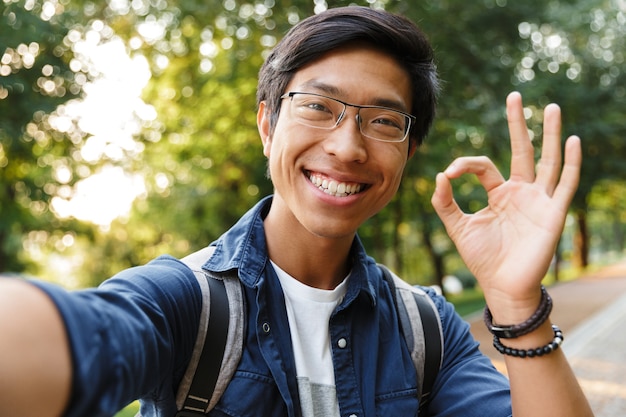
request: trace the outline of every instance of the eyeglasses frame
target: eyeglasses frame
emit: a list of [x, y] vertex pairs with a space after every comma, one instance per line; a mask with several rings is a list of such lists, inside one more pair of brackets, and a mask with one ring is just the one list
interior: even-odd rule
[[[410, 131], [412, 124], [416, 122], [416, 117], [409, 113], [396, 109], [384, 106], [372, 105], [361, 105], [353, 104], [331, 97], [322, 94], [307, 92], [291, 91], [282, 95], [280, 98], [283, 99], [289, 98], [293, 103], [293, 97], [298, 94], [315, 96], [328, 99], [339, 103], [343, 105], [343, 110], [337, 117], [335, 124], [331, 127], [326, 128], [326, 127], [306, 125], [310, 127], [328, 130], [335, 129], [343, 120], [346, 113], [347, 107], [352, 107], [357, 109], [357, 113], [356, 117], [360, 132], [365, 136], [370, 139], [382, 142], [391, 143], [401, 143], [405, 141]], [[361, 130], [361, 126], [360, 109], [369, 109], [379, 109], [391, 111], [401, 114], [408, 117], [408, 123], [404, 135], [401, 140], [390, 141], [381, 139], [367, 135]]]

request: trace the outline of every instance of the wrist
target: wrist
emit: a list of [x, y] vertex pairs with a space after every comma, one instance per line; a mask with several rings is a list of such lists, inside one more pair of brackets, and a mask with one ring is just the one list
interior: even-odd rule
[[[535, 343], [532, 348], [522, 347], [524, 343], [509, 343], [509, 341], [503, 342], [499, 337], [494, 335], [493, 341], [493, 345], [497, 351], [504, 355], [519, 358], [530, 358], [543, 356], [552, 353], [560, 347], [564, 339], [563, 333], [557, 325], [551, 325], [550, 329], [553, 335], [551, 341]], [[524, 339], [536, 339], [538, 335], [532, 335], [535, 337], [528, 337]], [[544, 334], [543, 339], [547, 340]]]
[[493, 316], [493, 322], [499, 324], [517, 324], [526, 321], [537, 309], [541, 302], [543, 285], [539, 281], [536, 285], [520, 287], [509, 284], [503, 287], [503, 283], [493, 287], [483, 287], [486, 304], [489, 308]]
[[484, 320], [485, 324], [491, 333], [498, 338], [502, 338], [511, 339], [519, 337], [532, 332], [538, 328], [547, 321], [552, 309], [552, 300], [544, 286], [541, 286], [541, 294], [538, 306], [530, 316], [526, 315], [524, 320], [516, 322], [508, 322], [511, 324], [500, 324], [500, 322], [495, 322], [488, 304], [484, 307]]

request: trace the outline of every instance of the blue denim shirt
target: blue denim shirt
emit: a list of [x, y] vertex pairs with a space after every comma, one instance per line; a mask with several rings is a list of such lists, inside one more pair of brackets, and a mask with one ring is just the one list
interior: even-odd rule
[[[172, 417], [176, 409], [174, 401], [177, 386], [188, 363], [195, 338], [201, 304], [200, 290], [191, 271], [172, 257], [162, 257], [144, 266], [123, 271], [97, 289], [68, 293], [45, 284], [38, 284], [52, 296], [65, 320], [69, 335], [75, 369], [72, 401], [66, 416], [108, 416], [135, 398], [142, 398], [142, 416]], [[217, 272], [236, 270], [243, 285], [248, 314], [243, 355], [234, 377], [210, 416], [301, 416], [295, 366], [283, 293], [267, 255], [263, 219], [271, 203], [271, 198], [266, 198], [242, 217], [239, 222], [215, 242], [216, 251], [204, 267]], [[330, 318], [330, 335], [338, 401], [342, 416], [416, 416], [418, 407], [416, 373], [398, 323], [392, 295], [374, 260], [367, 256], [357, 237], [350, 252], [352, 268], [346, 295]], [[457, 417], [511, 416], [509, 383], [479, 351], [466, 323], [455, 313], [453, 307], [431, 291], [431, 296], [439, 309], [444, 335], [444, 360], [433, 390], [429, 415]]]

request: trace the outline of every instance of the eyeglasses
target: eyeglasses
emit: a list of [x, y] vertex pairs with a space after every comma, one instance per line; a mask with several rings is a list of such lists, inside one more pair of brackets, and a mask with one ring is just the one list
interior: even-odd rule
[[411, 126], [411, 122], [417, 119], [413, 115], [397, 110], [380, 106], [356, 105], [347, 103], [337, 99], [314, 93], [294, 92], [289, 92], [280, 97], [283, 99], [290, 98], [290, 114], [299, 123], [306, 126], [323, 129], [333, 129], [339, 125], [344, 118], [348, 106], [357, 109], [356, 119], [361, 133], [368, 138], [385, 142], [403, 142], [407, 136]]

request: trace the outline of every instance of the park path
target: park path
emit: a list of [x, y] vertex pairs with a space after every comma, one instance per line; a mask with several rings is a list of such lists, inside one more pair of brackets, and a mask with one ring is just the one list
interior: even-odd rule
[[[555, 284], [548, 289], [554, 301], [554, 306], [551, 318], [552, 322], [559, 325], [564, 332], [565, 340], [562, 346], [591, 405], [596, 417], [613, 417], [626, 416], [626, 260], [603, 268], [596, 272], [584, 275], [577, 280]], [[491, 358], [496, 368], [505, 372], [501, 355], [493, 348], [491, 335], [484, 326], [481, 313], [469, 318], [472, 333], [479, 342], [481, 351]]]

